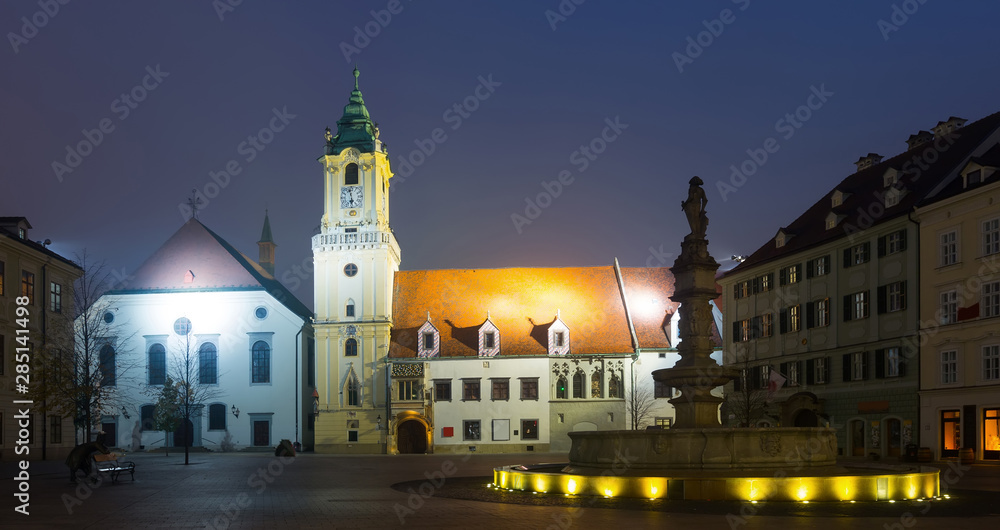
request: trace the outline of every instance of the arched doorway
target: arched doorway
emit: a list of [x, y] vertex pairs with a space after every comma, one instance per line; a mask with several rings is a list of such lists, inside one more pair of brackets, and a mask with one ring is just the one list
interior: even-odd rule
[[818, 427], [818, 418], [814, 411], [807, 409], [803, 409], [795, 414], [793, 423], [794, 427]]
[[411, 419], [402, 421], [397, 428], [396, 441], [397, 449], [400, 454], [423, 454], [427, 452], [427, 430], [422, 422]]
[[193, 438], [194, 430], [193, 423], [189, 420], [181, 420], [178, 427], [173, 434], [173, 446], [176, 447], [193, 446], [194, 436]]

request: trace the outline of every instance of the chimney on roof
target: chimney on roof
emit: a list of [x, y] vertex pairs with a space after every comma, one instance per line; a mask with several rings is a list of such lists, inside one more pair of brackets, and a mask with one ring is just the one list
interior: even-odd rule
[[951, 116], [945, 121], [940, 121], [932, 130], [936, 137], [943, 137], [949, 134], [955, 130], [963, 126], [968, 120], [959, 117]]
[[933, 140], [934, 135], [931, 131], [922, 130], [917, 133], [910, 135], [906, 142], [909, 150], [910, 150], [925, 144]]
[[864, 170], [877, 164], [881, 161], [883, 157], [875, 153], [868, 153], [868, 155], [860, 157], [855, 163], [858, 171]]

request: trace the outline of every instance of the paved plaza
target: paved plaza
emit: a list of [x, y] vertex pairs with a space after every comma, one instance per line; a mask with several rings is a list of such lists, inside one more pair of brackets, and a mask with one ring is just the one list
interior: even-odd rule
[[[662, 501], [568, 499], [505, 493], [498, 495], [484, 487], [493, 467], [507, 464], [566, 461], [565, 454], [346, 456], [303, 454], [295, 458], [276, 458], [267, 453], [192, 453], [190, 466], [183, 465], [183, 454], [142, 453], [127, 456], [137, 464], [134, 483], [125, 475], [118, 484], [102, 483], [95, 487], [69, 483], [66, 467], [60, 462], [31, 462], [29, 516], [14, 512], [15, 462], [0, 463], [4, 479], [0, 528], [392, 528], [665, 528], [669, 527], [728, 528], [997, 528], [1000, 524], [1000, 466], [942, 464], [942, 486], [947, 487], [953, 498], [936, 504], [884, 503], [876, 505], [824, 503], [788, 506]], [[509, 502], [487, 502], [483, 499], [501, 499]]]

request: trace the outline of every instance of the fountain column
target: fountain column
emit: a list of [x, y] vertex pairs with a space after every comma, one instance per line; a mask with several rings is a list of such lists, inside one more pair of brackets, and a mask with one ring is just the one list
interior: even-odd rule
[[737, 377], [737, 370], [720, 366], [710, 356], [713, 350], [712, 340], [712, 324], [714, 320], [709, 302], [718, 297], [715, 276], [719, 265], [709, 253], [706, 236], [708, 221], [705, 208], [707, 203], [702, 180], [696, 176], [690, 180], [688, 199], [681, 203], [692, 231], [681, 242], [682, 250], [671, 269], [676, 284], [672, 300], [680, 304], [680, 342], [678, 349], [680, 359], [673, 368], [653, 371], [653, 379], [680, 390], [681, 395], [670, 400], [675, 409], [675, 428], [689, 428], [722, 427], [717, 413], [723, 399], [711, 394], [711, 390]]

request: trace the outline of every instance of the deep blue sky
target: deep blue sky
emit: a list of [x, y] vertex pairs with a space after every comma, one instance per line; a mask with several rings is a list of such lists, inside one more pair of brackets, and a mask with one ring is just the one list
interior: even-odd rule
[[[0, 5], [0, 27], [6, 36], [0, 50], [0, 176], [0, 215], [28, 216], [34, 239], [51, 238], [53, 250], [69, 256], [84, 249], [117, 270], [133, 271], [184, 222], [177, 206], [234, 158], [242, 169], [199, 215], [201, 221], [255, 259], [264, 209], [268, 208], [276, 242], [279, 279], [311, 260], [310, 239], [321, 217], [323, 128], [335, 125], [349, 96], [355, 60], [360, 66], [362, 91], [399, 174], [401, 161], [439, 126], [448, 136], [406, 180], [393, 186], [391, 221], [402, 248], [402, 269], [608, 265], [616, 256], [627, 266], [670, 265], [688, 228], [679, 205], [694, 174], [707, 182], [711, 251], [727, 269], [730, 254], [749, 254], [852, 171], [855, 159], [871, 151], [890, 156], [904, 150], [906, 137], [953, 115], [975, 120], [1000, 109], [995, 28], [1000, 6], [991, 1], [894, 2], [914, 12], [885, 39], [878, 20], [892, 23], [894, 1], [764, 3], [760, 0], [673, 2], [588, 0], [552, 29], [545, 10], [559, 11], [558, 0], [487, 2], [402, 0], [402, 9], [349, 62], [340, 48], [390, 2], [244, 1], [221, 20], [211, 2], [70, 2], [15, 51], [10, 37], [41, 9], [36, 0], [9, 0]], [[723, 198], [715, 186], [771, 136], [780, 147], [741, 188]], [[510, 218], [565, 169], [576, 179], [519, 234]], [[60, 183], [51, 166], [107, 117], [115, 129]], [[249, 163], [237, 146], [269, 122], [274, 108], [286, 109], [296, 117]], [[157, 65], [169, 75], [125, 118], [111, 105]], [[721, 34], [679, 73], [675, 57], [726, 8], [733, 11]], [[599, 136], [607, 118], [629, 126], [582, 172], [572, 153]], [[807, 102], [813, 86], [833, 93], [790, 138], [775, 129], [777, 121]], [[473, 94], [481, 75], [501, 83], [456, 130], [443, 113]], [[311, 306], [311, 275], [289, 285]]]

